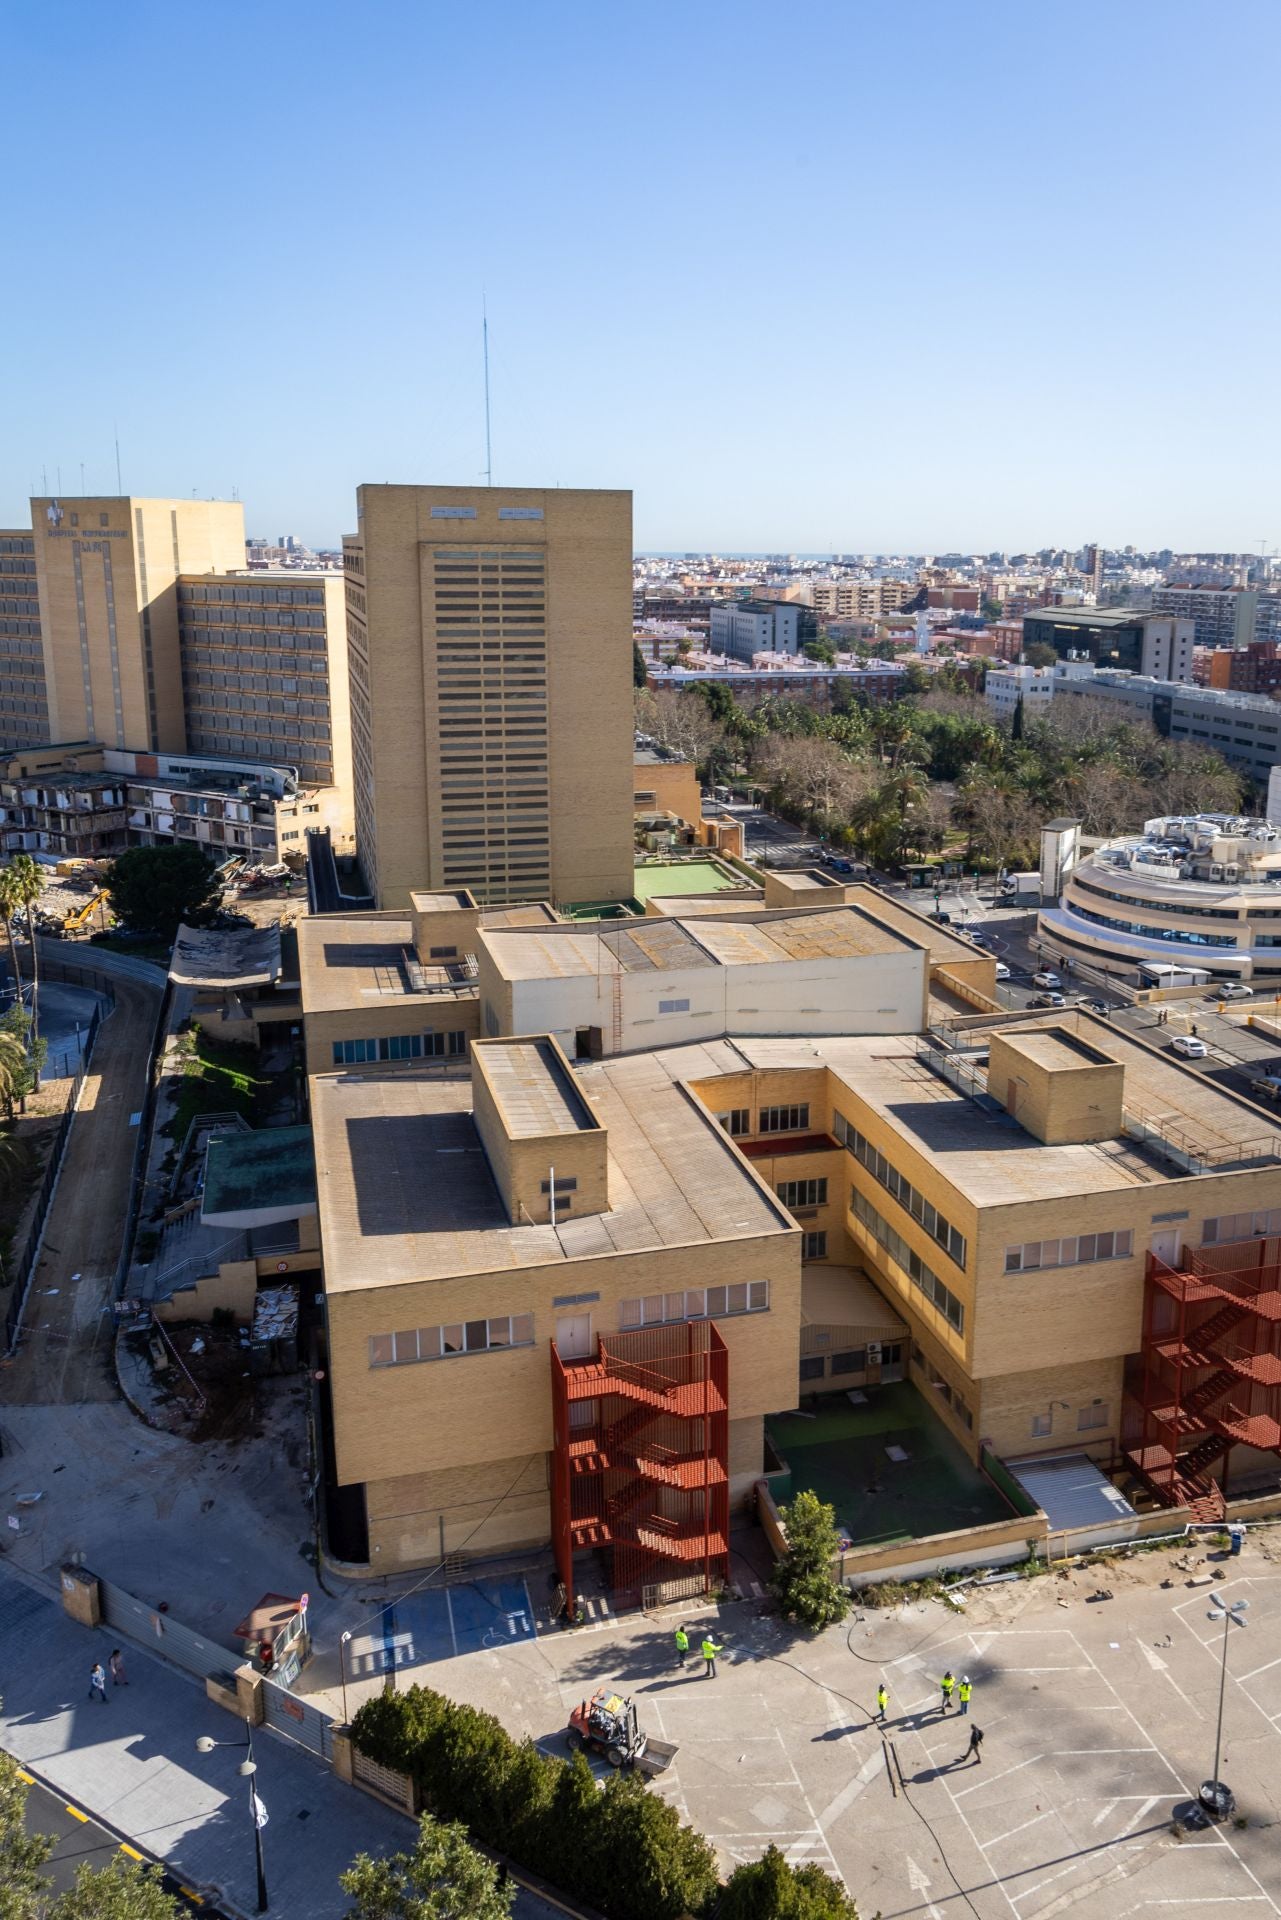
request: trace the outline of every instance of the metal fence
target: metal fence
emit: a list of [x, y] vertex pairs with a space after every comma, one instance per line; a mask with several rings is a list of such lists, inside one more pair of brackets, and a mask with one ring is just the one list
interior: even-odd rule
[[187, 1671], [201, 1678], [230, 1674], [242, 1663], [243, 1655], [186, 1626], [167, 1612], [163, 1613], [100, 1577], [98, 1582], [104, 1622], [142, 1644], [148, 1646]]
[[297, 1696], [265, 1676], [262, 1685], [265, 1725], [293, 1740], [324, 1760], [332, 1759], [333, 1718], [309, 1700]]
[[84, 1039], [79, 1068], [68, 1090], [66, 1101], [51, 1151], [43, 1173], [35, 1209], [23, 1249], [13, 1262], [13, 1280], [5, 1318], [5, 1353], [11, 1355], [15, 1348], [41, 1246], [44, 1228], [56, 1188], [77, 1104], [102, 1018], [101, 1010], [96, 1008]]

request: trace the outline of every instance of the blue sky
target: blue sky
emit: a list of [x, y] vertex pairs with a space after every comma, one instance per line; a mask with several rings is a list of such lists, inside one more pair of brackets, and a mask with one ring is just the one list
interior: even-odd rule
[[1241, 549], [1281, 542], [1276, 482], [1278, 261], [1275, 90], [1281, 19], [1275, 0], [1128, 0], [1025, 6], [998, 0], [585, 4], [564, 0], [177, 5], [68, 3], [8, 12], [0, 147], [18, 299], [0, 294], [0, 524], [23, 524], [43, 467], [65, 492], [115, 490], [112, 430], [118, 421], [127, 492], [242, 496], [251, 532], [331, 542], [352, 525], [359, 481], [474, 482], [484, 467], [480, 340], [482, 293], [490, 314], [494, 473], [501, 484], [631, 486], [640, 548], [947, 550], [1080, 542]]

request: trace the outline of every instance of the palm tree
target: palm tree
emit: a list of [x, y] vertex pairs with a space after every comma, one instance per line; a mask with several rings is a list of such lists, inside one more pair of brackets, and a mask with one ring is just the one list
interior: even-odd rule
[[14, 871], [11, 865], [0, 869], [0, 918], [3, 922], [8, 948], [9, 962], [14, 984], [15, 1004], [21, 1004], [21, 976], [19, 968], [17, 948], [13, 927], [13, 916], [20, 904]]
[[[32, 978], [32, 1015], [31, 1042], [34, 1056], [39, 1040], [39, 989], [37, 939], [35, 925], [35, 909], [44, 886], [44, 873], [29, 854], [21, 853], [13, 857], [4, 876], [18, 904], [26, 908], [27, 932], [31, 954]], [[35, 1086], [39, 1087], [39, 1066], [35, 1070]]]
[[6, 1032], [0, 1032], [0, 1108], [8, 1118], [12, 1117], [15, 1102], [20, 1096], [20, 1090], [26, 1083], [28, 1064], [26, 1053], [21, 1041], [15, 1036]]

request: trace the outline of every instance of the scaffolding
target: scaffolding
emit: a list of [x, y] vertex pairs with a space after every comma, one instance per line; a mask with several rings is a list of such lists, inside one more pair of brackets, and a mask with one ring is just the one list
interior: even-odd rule
[[1281, 1454], [1281, 1238], [1261, 1238], [1183, 1251], [1177, 1269], [1151, 1253], [1147, 1259], [1141, 1352], [1127, 1391], [1123, 1413], [1121, 1450], [1126, 1462], [1164, 1506], [1187, 1506], [1200, 1522], [1224, 1519], [1231, 1449], [1238, 1445]]
[[572, 1565], [576, 1552], [604, 1550], [617, 1604], [639, 1604], [646, 1589], [674, 1586], [688, 1592], [692, 1577], [709, 1593], [728, 1579], [729, 1486], [728, 1475], [728, 1349], [716, 1326], [707, 1320], [690, 1322], [599, 1337], [593, 1357], [565, 1361], [551, 1342], [553, 1406], [552, 1515], [557, 1574], [567, 1595], [576, 1592]]

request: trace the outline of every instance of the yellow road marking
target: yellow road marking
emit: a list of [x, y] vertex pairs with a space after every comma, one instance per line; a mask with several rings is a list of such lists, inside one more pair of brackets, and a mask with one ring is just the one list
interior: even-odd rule
[[65, 1807], [65, 1811], [82, 1822], [88, 1823], [89, 1816], [68, 1803]]
[[130, 1845], [123, 1842], [119, 1844], [119, 1850], [134, 1860], [140, 1863], [144, 1862], [144, 1856], [137, 1850]]
[[25, 1784], [30, 1785], [35, 1784], [34, 1777], [20, 1767], [17, 1770], [18, 1778]]

